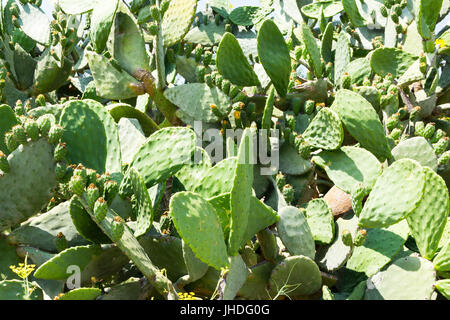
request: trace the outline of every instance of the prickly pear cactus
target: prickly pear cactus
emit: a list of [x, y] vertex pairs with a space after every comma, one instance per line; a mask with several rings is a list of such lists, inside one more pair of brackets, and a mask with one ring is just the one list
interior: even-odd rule
[[0, 5], [0, 300], [108, 300], [127, 299], [150, 300], [309, 300], [448, 299], [450, 275], [449, 208], [450, 160], [449, 1], [364, 0], [326, 1], [263, 0], [250, 4], [227, 0], [56, 0], [7, 0]]

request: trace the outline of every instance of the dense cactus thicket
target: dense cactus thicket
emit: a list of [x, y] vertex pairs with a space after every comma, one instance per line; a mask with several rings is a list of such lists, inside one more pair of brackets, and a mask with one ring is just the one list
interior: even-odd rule
[[335, 300], [446, 299], [450, 297], [450, 234], [449, 211], [450, 155], [448, 139], [450, 132], [450, 26], [442, 26], [450, 10], [450, 0], [261, 0], [259, 6], [233, 7], [229, 0], [208, 0], [205, 11], [199, 11], [197, 0], [58, 0], [51, 17], [42, 12], [40, 0], [7, 0], [0, 10], [0, 299], [107, 300], [150, 299], [312, 299]]

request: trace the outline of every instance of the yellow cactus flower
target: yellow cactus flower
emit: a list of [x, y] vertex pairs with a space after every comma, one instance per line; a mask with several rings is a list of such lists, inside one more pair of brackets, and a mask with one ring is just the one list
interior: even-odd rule
[[440, 46], [441, 47], [447, 46], [446, 45], [446, 44], [444, 40], [440, 38], [438, 39], [436, 39], [435, 44]]

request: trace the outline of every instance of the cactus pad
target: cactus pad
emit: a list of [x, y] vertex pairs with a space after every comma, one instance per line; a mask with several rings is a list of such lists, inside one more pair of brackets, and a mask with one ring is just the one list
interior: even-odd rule
[[333, 243], [329, 245], [319, 247], [316, 254], [316, 260], [319, 265], [326, 270], [331, 272], [336, 270], [340, 268], [347, 261], [350, 256], [352, 252], [351, 247], [345, 245], [342, 240], [342, 233], [346, 230], [350, 232], [353, 238], [355, 237], [357, 230], [358, 222], [358, 218], [354, 215], [347, 215], [337, 219], [335, 227], [335, 237]]
[[67, 269], [71, 266], [78, 266], [81, 271], [86, 267], [93, 258], [101, 253], [101, 247], [98, 245], [91, 245], [89, 246], [81, 246], [69, 248], [61, 252], [43, 264], [35, 271], [34, 275], [36, 278], [50, 280], [63, 280], [68, 278], [71, 274]]
[[424, 138], [419, 136], [420, 137], [413, 137], [409, 139], [402, 141], [394, 148], [392, 150], [393, 159], [396, 160], [407, 158], [415, 160], [421, 164], [422, 166], [426, 166], [436, 171], [437, 169], [437, 157], [431, 144]]
[[230, 106], [230, 99], [222, 91], [215, 87], [211, 88], [207, 85], [203, 83], [190, 83], [167, 89], [164, 93], [166, 98], [171, 102], [176, 105], [185, 113], [189, 116], [199, 121], [212, 122], [216, 122], [220, 119], [211, 111], [211, 106], [215, 105], [219, 112], [225, 115], [229, 112]]
[[223, 37], [220, 43], [216, 58], [216, 63], [218, 71], [222, 74], [224, 78], [230, 80], [233, 84], [243, 86], [256, 86], [260, 85], [258, 77], [249, 63], [247, 58], [244, 54], [239, 43], [236, 39], [233, 34], [227, 32]]
[[0, 105], [0, 151], [7, 155], [9, 154], [9, 150], [6, 146], [4, 137], [7, 132], [11, 130], [11, 129], [14, 125], [18, 124], [18, 120], [17, 120], [14, 112], [11, 108], [11, 107], [5, 104], [1, 104], [3, 105]]
[[273, 8], [256, 6], [244, 6], [235, 8], [229, 15], [229, 18], [234, 24], [242, 26], [251, 26], [256, 24], [273, 11]]
[[407, 257], [398, 259], [384, 271], [379, 272], [367, 280], [367, 287], [364, 298], [368, 300], [430, 300], [433, 292], [436, 278], [432, 263], [416, 255], [412, 255]]
[[360, 215], [360, 225], [371, 228], [385, 227], [395, 223], [403, 219], [416, 209], [422, 199], [425, 182], [425, 175], [422, 168], [418, 162], [408, 159], [396, 160], [390, 167], [389, 166], [377, 180], [372, 191], [369, 196]]
[[229, 157], [219, 162], [213, 167], [212, 167], [207, 171], [202, 179], [195, 184], [193, 191], [199, 194], [208, 199], [231, 191], [233, 182], [233, 176], [230, 175], [230, 172], [235, 172], [237, 164], [237, 157]]
[[164, 46], [169, 47], [174, 45], [184, 38], [185, 35], [187, 34], [194, 19], [195, 14], [197, 6], [197, 0], [172, 0], [167, 11], [165, 12], [161, 27], [164, 40]]
[[136, 218], [136, 226], [134, 234], [137, 238], [138, 237], [145, 234], [152, 225], [154, 214], [150, 197], [144, 182], [142, 178], [139, 174], [134, 168], [130, 168], [127, 172], [126, 176], [123, 180], [120, 187], [120, 193], [130, 196], [134, 195], [135, 202], [133, 204], [133, 214]]
[[78, 288], [70, 291], [59, 297], [58, 300], [95, 300], [102, 293], [101, 289], [97, 288]]
[[256, 149], [254, 142], [257, 134], [250, 128], [245, 129], [240, 142], [237, 158], [237, 164], [230, 196], [230, 219], [230, 231], [228, 243], [228, 247], [230, 255], [233, 256], [237, 254], [243, 240], [247, 228], [250, 208], [250, 198], [252, 194], [253, 176], [254, 152]]
[[283, 36], [277, 26], [272, 20], [269, 19], [264, 21], [259, 30], [257, 38], [257, 47], [259, 58], [267, 74], [272, 81], [279, 95], [283, 97], [286, 95], [291, 71], [291, 64], [289, 50], [283, 37]]
[[73, 164], [81, 163], [86, 167], [93, 169], [99, 172], [109, 172], [113, 173], [121, 171], [120, 143], [117, 128], [114, 120], [100, 103], [92, 100], [83, 100], [79, 101], [71, 101], [66, 104], [60, 120], [60, 124], [65, 129], [63, 134], [62, 141], [67, 143], [68, 147], [67, 157]]
[[324, 244], [328, 244], [332, 242], [334, 238], [335, 224], [331, 208], [329, 206], [326, 201], [321, 198], [317, 199], [314, 199], [309, 202], [306, 209], [306, 214], [307, 222], [309, 226], [314, 239], [314, 240]]
[[390, 150], [385, 135], [383, 127], [376, 112], [368, 101], [358, 94], [348, 90], [342, 89], [337, 92], [335, 99], [331, 108], [338, 114], [349, 133], [365, 148], [374, 154], [378, 158], [384, 159], [390, 157]]
[[371, 57], [370, 62], [372, 70], [377, 74], [383, 77], [390, 73], [396, 78], [397, 78], [404, 74], [408, 69], [418, 58], [418, 57], [406, 52], [396, 48], [379, 48], [374, 51]]
[[368, 190], [372, 189], [377, 179], [382, 174], [382, 168], [380, 162], [368, 151], [362, 148], [348, 146], [344, 146], [340, 150], [331, 152], [327, 151], [322, 152], [312, 158], [313, 162], [324, 169], [329, 177], [337, 187], [341, 189], [347, 193], [352, 194], [359, 185]]
[[315, 74], [318, 78], [322, 76], [323, 68], [323, 64], [322, 66], [320, 51], [310, 28], [303, 22], [301, 28], [302, 35], [302, 39], [305, 45], [307, 51], [312, 61], [312, 66]]
[[278, 233], [287, 250], [293, 255], [303, 255], [314, 259], [315, 255], [315, 245], [313, 235], [309, 226], [306, 218], [302, 212], [297, 208], [291, 206], [287, 206], [278, 211], [280, 218], [277, 224]]
[[269, 282], [269, 291], [273, 298], [276, 294], [285, 295], [289, 297], [308, 295], [312, 294], [320, 290], [322, 283], [321, 273], [315, 262], [308, 257], [300, 255], [298, 256], [291, 256], [281, 261], [273, 270]]
[[136, 84], [138, 81], [123, 70], [117, 70], [105, 57], [94, 52], [86, 52], [86, 56], [94, 79], [97, 94], [103, 98], [112, 99], [128, 99], [138, 95], [130, 88], [130, 84]]
[[333, 150], [339, 148], [343, 141], [344, 137], [344, 133], [343, 129], [342, 124], [339, 117], [335, 112], [328, 108], [322, 108], [313, 119], [303, 134], [304, 139], [311, 145], [317, 148], [321, 148], [327, 150]]
[[50, 252], [57, 252], [57, 249], [55, 245], [55, 239], [60, 232], [64, 235], [67, 240], [69, 246], [86, 245], [88, 242], [78, 234], [77, 230], [73, 224], [69, 214], [69, 202], [63, 202], [49, 211], [38, 216], [30, 218], [18, 228], [13, 230], [8, 236], [8, 241], [11, 243], [23, 245], [27, 245]]
[[369, 277], [373, 275], [383, 268], [397, 253], [401, 251], [408, 236], [409, 230], [407, 223], [403, 220], [396, 224], [392, 225], [387, 228], [382, 228], [368, 229], [365, 243], [361, 246], [355, 247], [352, 255], [347, 262], [346, 267], [349, 270], [356, 272], [362, 272], [365, 276]]
[[216, 213], [213, 207], [199, 195], [191, 192], [179, 192], [172, 197], [170, 203], [170, 214], [174, 220], [173, 220], [178, 232], [199, 259], [211, 266], [218, 269], [229, 265], [223, 231]]
[[[0, 194], [0, 230], [4, 230], [27, 219], [40, 211], [42, 207], [49, 201], [52, 196], [52, 191], [57, 185], [54, 171], [55, 165], [53, 154], [52, 147], [45, 139], [41, 139], [35, 142], [30, 142], [25, 145], [21, 145], [8, 156], [10, 171], [0, 177], [0, 188], [2, 191]], [[22, 197], [25, 193], [28, 197]]]
[[151, 135], [135, 155], [130, 166], [134, 168], [141, 175], [145, 182], [147, 187], [150, 187], [161, 181], [165, 180], [177, 172], [183, 165], [191, 163], [192, 156], [195, 148], [195, 132], [187, 128], [175, 127], [168, 127], [160, 130]]
[[444, 180], [436, 173], [428, 167], [423, 168], [425, 176], [425, 185], [422, 199], [416, 209], [406, 218], [421, 255], [425, 258], [431, 260], [436, 252], [446, 224], [449, 211], [449, 194]]

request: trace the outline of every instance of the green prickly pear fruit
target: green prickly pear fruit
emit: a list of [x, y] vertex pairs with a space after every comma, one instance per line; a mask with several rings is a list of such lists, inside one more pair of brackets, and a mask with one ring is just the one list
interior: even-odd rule
[[443, 166], [447, 165], [450, 161], [450, 151], [447, 151], [443, 153], [438, 160], [438, 165]]
[[288, 204], [291, 204], [294, 199], [294, 191], [293, 187], [289, 184], [285, 184], [282, 189], [282, 193], [284, 198]]
[[388, 118], [386, 124], [386, 128], [390, 131], [391, 131], [395, 128], [396, 128], [399, 123], [399, 114], [397, 113], [394, 114]]
[[231, 87], [231, 83], [228, 79], [224, 79], [222, 82], [222, 88], [221, 88], [224, 93], [228, 95], [229, 95]]
[[433, 135], [435, 131], [435, 125], [432, 121], [425, 126], [423, 133], [423, 137], [427, 139], [430, 139]]
[[189, 58], [194, 48], [192, 43], [188, 43], [185, 45], [184, 52], [186, 57]]
[[351, 77], [348, 73], [344, 73], [341, 78], [341, 85], [343, 89], [350, 89], [351, 87]]
[[277, 186], [280, 189], [278, 190], [282, 190], [283, 188], [286, 184], [286, 179], [285, 175], [281, 172], [278, 172], [278, 173], [275, 178]]
[[388, 12], [386, 6], [384, 6], [384, 5], [380, 7], [380, 12], [383, 17], [387, 17], [388, 16]]
[[147, 29], [150, 34], [154, 36], [156, 36], [158, 33], [159, 29], [157, 25], [153, 23], [149, 23]]
[[402, 11], [403, 11], [400, 5], [396, 4], [392, 7], [393, 12], [398, 16], [401, 16], [402, 15]]
[[7, 157], [1, 150], [0, 153], [0, 170], [6, 173], [9, 172], [10, 168], [9, 163], [7, 159]]
[[208, 86], [212, 88], [213, 86], [214, 88], [214, 84], [211, 74], [206, 74], [208, 75], [205, 75], [204, 81]]
[[67, 172], [67, 168], [65, 164], [61, 162], [57, 162], [55, 168], [55, 174], [57, 179], [60, 180], [64, 179], [64, 176], [65, 178]]
[[359, 229], [356, 235], [354, 240], [353, 245], [357, 247], [360, 246], [361, 246], [365, 243], [367, 236], [367, 232], [365, 229], [361, 229], [360, 231]]
[[391, 132], [389, 136], [394, 140], [398, 140], [401, 136], [402, 134], [402, 130], [398, 128], [394, 128]]
[[213, 55], [212, 52], [208, 51], [206, 51], [203, 57], [203, 65], [206, 67], [208, 67], [211, 63]]
[[219, 74], [217, 75], [216, 75], [215, 79], [215, 83], [218, 88], [221, 88], [223, 80], [223, 76]]
[[95, 202], [96, 202], [100, 195], [99, 189], [97, 188], [95, 184], [91, 183], [88, 187], [86, 191], [86, 196], [89, 208], [92, 210], [93, 210]]
[[203, 49], [201, 45], [199, 45], [201, 44], [197, 45], [194, 51], [194, 55], [195, 59], [196, 62], [200, 62], [201, 59], [203, 54]]
[[439, 140], [439, 141], [434, 144], [433, 145], [433, 149], [434, 147], [435, 154], [439, 155], [445, 152], [447, 148], [448, 144], [449, 137], [444, 137]]
[[54, 153], [54, 157], [55, 161], [60, 161], [64, 159], [67, 153], [67, 150], [66, 143], [59, 143], [55, 148]]
[[371, 86], [371, 82], [369, 78], [367, 77], [365, 77], [362, 84], [364, 86]]
[[420, 121], [417, 121], [414, 128], [415, 130], [414, 134], [417, 136], [423, 136], [424, 132], [425, 126], [424, 122]]
[[103, 197], [106, 201], [107, 200], [109, 206], [111, 204], [114, 198], [115, 198], [119, 191], [119, 186], [117, 182], [113, 180], [107, 180], [104, 185]]
[[389, 9], [392, 8], [393, 3], [394, 5], [393, 0], [383, 0], [383, 3], [386, 7], [387, 8]]
[[439, 140], [445, 136], [446, 136], [446, 133], [441, 129], [437, 129], [433, 135], [433, 136], [430, 140], [431, 143], [435, 143], [439, 141]]
[[58, 252], [64, 251], [68, 246], [67, 240], [63, 233], [61, 232], [59, 232], [56, 237], [55, 240], [55, 245], [57, 249]]
[[159, 8], [155, 5], [154, 5], [150, 7], [150, 12], [153, 20], [157, 22], [159, 22], [160, 18], [160, 12]]
[[88, 168], [87, 170], [86, 168], [87, 184], [89, 185], [93, 183], [93, 184], [97, 184], [97, 172], [93, 169]]
[[112, 240], [115, 242], [120, 240], [124, 232], [124, 226], [122, 218], [119, 216], [115, 216], [111, 226], [111, 232]]
[[62, 126], [55, 124], [53, 125], [52, 125], [48, 133], [48, 139], [49, 143], [54, 144], [60, 143], [59, 142], [63, 134], [64, 130]]
[[414, 122], [417, 121], [418, 117], [419, 117], [419, 113], [421, 109], [420, 106], [416, 106], [416, 108], [415, 106], [411, 112], [410, 111], [409, 119]]
[[46, 136], [47, 136], [48, 133], [52, 125], [52, 119], [51, 115], [47, 114], [43, 115], [44, 116], [39, 117], [37, 121], [41, 135]]
[[244, 92], [240, 91], [232, 100], [232, 104], [233, 103], [241, 102], [246, 103], [248, 98], [246, 94]]
[[300, 113], [302, 102], [301, 98], [297, 97], [296, 97], [291, 100], [292, 105], [292, 109], [295, 115], [298, 115]]
[[397, 24], [399, 21], [399, 16], [394, 12], [391, 13], [391, 18], [393, 22]]
[[303, 48], [300, 46], [296, 46], [294, 50], [295, 59], [297, 60], [297, 61], [301, 59], [303, 52]]
[[400, 24], [396, 24], [395, 27], [396, 33], [399, 34], [403, 33], [404, 30], [402, 25]]
[[198, 66], [196, 69], [196, 76], [198, 81], [201, 82], [205, 82], [206, 74], [206, 68], [203, 66]]
[[22, 126], [23, 125], [16, 125], [11, 129], [15, 141], [19, 144], [24, 144], [27, 142], [27, 138], [25, 130]]
[[27, 135], [32, 141], [35, 141], [39, 139], [39, 127], [36, 121], [32, 119], [27, 119], [24, 124], [24, 128]]
[[80, 165], [75, 166], [73, 171], [73, 175], [75, 175], [80, 176], [87, 184], [87, 174], [86, 169], [82, 164], [78, 164]]
[[310, 115], [314, 112], [315, 106], [315, 102], [312, 100], [307, 100], [305, 103], [305, 113], [309, 115]]
[[407, 108], [408, 107], [403, 107], [398, 110], [399, 118], [401, 121], [405, 120], [409, 118], [409, 112]]
[[229, 94], [228, 94], [231, 99], [235, 98], [239, 93], [240, 92], [240, 88], [234, 85], [231, 85], [230, 88]]
[[94, 216], [97, 222], [101, 222], [106, 216], [108, 208], [107, 202], [101, 197], [95, 201], [93, 210]]
[[349, 246], [351, 247], [353, 244], [352, 236], [349, 230], [343, 230], [342, 235], [342, 243], [343, 241], [344, 245]]
[[72, 193], [76, 195], [80, 196], [83, 194], [85, 187], [85, 181], [81, 176], [77, 175], [73, 175], [70, 180], [69, 183], [69, 188]]
[[45, 106], [46, 104], [46, 100], [44, 95], [42, 94], [41, 94], [36, 97], [36, 104], [39, 106]]

